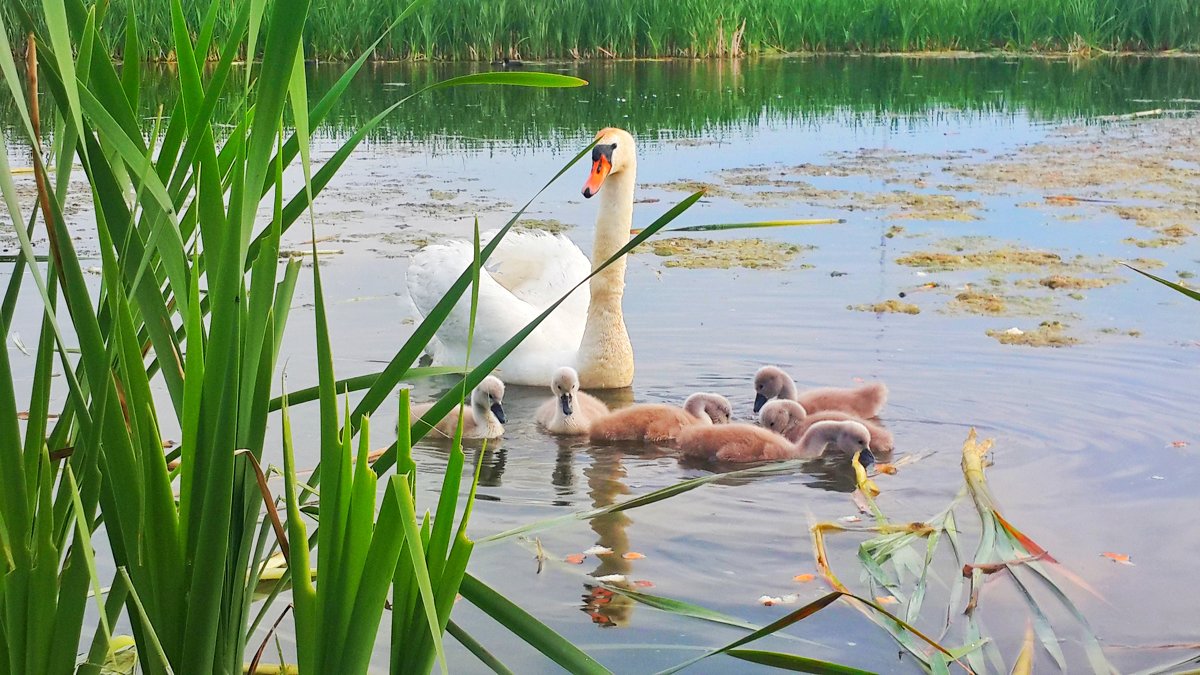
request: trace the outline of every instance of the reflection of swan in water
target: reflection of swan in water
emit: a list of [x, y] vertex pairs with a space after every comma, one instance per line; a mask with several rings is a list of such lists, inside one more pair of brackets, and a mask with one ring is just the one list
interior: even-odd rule
[[[621, 557], [631, 550], [626, 530], [633, 520], [624, 512], [603, 514], [589, 520], [589, 524], [597, 536], [597, 545], [611, 549], [612, 553], [594, 556], [600, 562], [590, 574], [593, 578], [615, 574], [630, 576], [634, 563]], [[624, 453], [616, 449], [605, 448], [592, 450], [592, 464], [583, 470], [586, 479], [593, 509], [615, 503], [618, 497], [630, 493], [623, 481], [625, 473], [622, 463]], [[597, 584], [585, 583], [584, 605], [582, 609], [598, 626], [627, 626], [635, 603], [628, 597], [608, 590]], [[631, 578], [613, 586], [631, 587]]]
[[[481, 271], [472, 355], [476, 362], [494, 351], [591, 272], [592, 266], [608, 259], [629, 242], [636, 175], [636, 157], [633, 137], [623, 130], [610, 128], [599, 131], [592, 155], [592, 170], [583, 190], [584, 197], [600, 195], [591, 262], [567, 237], [539, 232], [509, 232], [499, 244]], [[544, 386], [559, 366], [574, 365], [584, 389], [625, 388], [632, 383], [634, 368], [633, 353], [622, 313], [626, 260], [622, 257], [590, 280], [586, 296], [582, 289], [572, 294], [508, 356], [500, 366], [500, 373], [509, 384]], [[413, 256], [406, 276], [409, 295], [421, 316], [427, 316], [474, 258], [471, 244], [459, 241], [429, 246]], [[466, 360], [470, 302], [465, 296], [449, 314], [430, 346], [435, 363], [462, 365]]]

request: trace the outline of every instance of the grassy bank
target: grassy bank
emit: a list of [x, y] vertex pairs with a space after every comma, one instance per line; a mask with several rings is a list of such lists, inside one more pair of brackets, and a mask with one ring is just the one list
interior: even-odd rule
[[[444, 0], [427, 4], [384, 39], [376, 54], [381, 59], [491, 60], [504, 56], [516, 58], [709, 57], [788, 51], [891, 51], [968, 50], [1069, 51], [1092, 49], [1147, 51], [1200, 49], [1200, 3], [1190, 0], [807, 0], [564, 0], [552, 3], [518, 3], [505, 0]], [[363, 51], [407, 5], [408, 0], [315, 0], [305, 39], [307, 55], [324, 59], [346, 59]], [[139, 28], [141, 57], [152, 59], [172, 58], [169, 5], [138, 0], [111, 0], [106, 21], [118, 47], [127, 12], [134, 10]], [[227, 2], [219, 10], [217, 35], [235, 23], [238, 2]], [[191, 25], [199, 25], [205, 3], [189, 0], [183, 4]]]

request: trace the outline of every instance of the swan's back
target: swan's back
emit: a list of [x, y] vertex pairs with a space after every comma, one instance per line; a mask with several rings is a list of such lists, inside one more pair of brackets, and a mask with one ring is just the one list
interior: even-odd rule
[[[480, 275], [479, 298], [471, 353], [473, 365], [490, 355], [590, 272], [590, 263], [580, 250], [565, 237], [539, 232], [510, 232], [501, 242]], [[570, 295], [500, 366], [507, 382], [518, 384], [542, 384], [555, 368], [570, 359], [579, 348], [587, 315], [588, 295], [586, 285]], [[412, 257], [406, 276], [409, 297], [420, 315], [427, 317], [473, 259], [473, 246], [461, 240], [427, 246]], [[466, 361], [468, 332], [470, 324], [470, 290], [465, 291], [440, 328], [430, 350], [436, 364], [461, 365]]]

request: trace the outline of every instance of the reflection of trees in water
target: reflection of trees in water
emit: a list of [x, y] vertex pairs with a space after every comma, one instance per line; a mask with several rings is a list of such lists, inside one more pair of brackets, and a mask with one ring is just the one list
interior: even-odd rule
[[[777, 124], [817, 125], [833, 123], [855, 126], [886, 124], [925, 129], [947, 118], [1022, 117], [1051, 121], [1133, 112], [1147, 106], [1138, 100], [1200, 99], [1200, 64], [1194, 59], [1093, 59], [1081, 60], [973, 58], [963, 59], [869, 58], [828, 56], [750, 61], [588, 62], [569, 71], [591, 82], [585, 89], [540, 91], [511, 87], [464, 87], [414, 99], [393, 113], [370, 136], [369, 141], [421, 142], [428, 150], [451, 151], [525, 148], [573, 146], [591, 139], [596, 130], [619, 120], [640, 139], [670, 143], [723, 132], [745, 131]], [[374, 64], [356, 78], [328, 120], [314, 131], [317, 138], [344, 138], [400, 96], [441, 79], [492, 68], [484, 64], [438, 63]], [[160, 101], [169, 111], [179, 95], [177, 74], [169, 67], [146, 66], [142, 115], [152, 115]], [[326, 92], [344, 71], [342, 64], [323, 64], [308, 72], [311, 91]], [[218, 102], [217, 120], [228, 120], [242, 114], [233, 96]], [[0, 128], [12, 126], [15, 111], [9, 99], [0, 98]]]

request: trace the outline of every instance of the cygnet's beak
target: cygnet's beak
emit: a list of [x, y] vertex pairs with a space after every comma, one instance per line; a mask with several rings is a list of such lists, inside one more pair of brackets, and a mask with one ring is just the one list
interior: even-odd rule
[[490, 409], [497, 419], [501, 424], [506, 423], [506, 418], [501, 402], [497, 401], [498, 402], [493, 403]]
[[594, 146], [592, 152], [592, 170], [582, 190], [584, 198], [590, 198], [598, 192], [612, 168], [612, 154], [616, 144]]
[[572, 409], [571, 398], [570, 394], [562, 394], [560, 397], [561, 408], [564, 415], [572, 415]]
[[756, 395], [753, 407], [753, 410], [755, 413], [759, 412], [763, 405], [767, 403], [768, 399], [760, 393]]
[[859, 462], [865, 469], [876, 462], [875, 456], [870, 449], [865, 448], [859, 451]]

